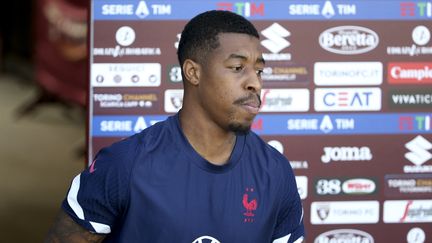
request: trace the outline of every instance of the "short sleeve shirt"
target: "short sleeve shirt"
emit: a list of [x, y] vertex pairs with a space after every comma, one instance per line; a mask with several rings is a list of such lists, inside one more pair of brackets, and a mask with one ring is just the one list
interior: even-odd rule
[[238, 135], [231, 156], [225, 165], [219, 166], [209, 163], [193, 149], [181, 131], [177, 114], [140, 132], [99, 151], [90, 167], [74, 178], [67, 196], [63, 202], [62, 207], [76, 222], [90, 231], [108, 235], [103, 242], [133, 242], [164, 243], [168, 242], [203, 243], [207, 242], [222, 243], [248, 242], [253, 243], [282, 243], [301, 242], [305, 234], [303, 224], [303, 211], [293, 172], [286, 158], [251, 131], [246, 134]]

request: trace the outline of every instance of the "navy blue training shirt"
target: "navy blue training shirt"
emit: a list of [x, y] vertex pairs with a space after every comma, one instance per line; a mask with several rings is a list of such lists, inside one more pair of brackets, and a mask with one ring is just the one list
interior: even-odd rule
[[61, 206], [76, 222], [90, 231], [107, 235], [104, 242], [179, 243], [234, 243], [238, 242], [257, 243], [282, 243], [301, 242], [304, 236], [303, 211], [294, 176], [289, 163], [285, 157], [252, 132], [245, 135], [237, 135], [236, 142], [228, 162], [222, 166], [213, 165], [200, 156], [191, 146], [182, 132], [177, 114], [138, 133], [101, 150], [90, 167], [74, 178], [66, 199]]

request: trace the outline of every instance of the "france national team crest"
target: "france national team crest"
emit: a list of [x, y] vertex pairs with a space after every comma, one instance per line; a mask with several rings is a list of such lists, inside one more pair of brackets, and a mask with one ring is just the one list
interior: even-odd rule
[[244, 221], [245, 223], [249, 223], [254, 222], [255, 218], [255, 213], [254, 213], [258, 206], [258, 201], [256, 197], [254, 197], [255, 193], [254, 194], [255, 190], [253, 187], [249, 187], [245, 189], [245, 193], [243, 194], [242, 203], [245, 210], [243, 214], [245, 216]]

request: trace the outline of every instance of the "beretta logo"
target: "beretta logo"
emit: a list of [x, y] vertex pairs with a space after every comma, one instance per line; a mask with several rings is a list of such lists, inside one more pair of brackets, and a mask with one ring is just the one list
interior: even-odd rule
[[338, 229], [336, 230], [328, 231], [321, 234], [317, 237], [315, 239], [314, 243], [323, 243], [344, 242], [374, 243], [374, 239], [373, 238], [370, 234], [363, 231], [352, 229]]
[[328, 29], [321, 33], [319, 37], [319, 43], [323, 49], [333, 53], [346, 55], [359, 54], [368, 52], [376, 48], [379, 42], [379, 38], [377, 34], [373, 31], [364, 27], [356, 26], [339, 26], [332, 28]]

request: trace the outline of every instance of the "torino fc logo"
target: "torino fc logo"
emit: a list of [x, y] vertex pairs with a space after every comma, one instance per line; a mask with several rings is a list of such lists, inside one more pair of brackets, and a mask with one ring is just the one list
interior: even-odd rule
[[191, 243], [220, 243], [220, 241], [210, 236], [202, 236], [198, 238]]

